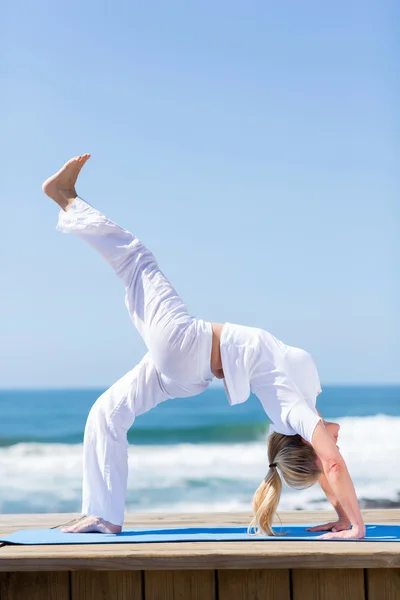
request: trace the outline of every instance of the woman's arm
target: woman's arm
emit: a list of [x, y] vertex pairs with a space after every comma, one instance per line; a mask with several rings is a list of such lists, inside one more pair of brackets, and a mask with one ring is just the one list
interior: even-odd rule
[[307, 528], [307, 531], [315, 532], [320, 531], [337, 531], [348, 530], [351, 526], [351, 522], [339, 501], [338, 501], [329, 484], [324, 473], [322, 472], [318, 481], [328, 500], [332, 505], [338, 516], [338, 520], [329, 522], [322, 525], [319, 525]]
[[321, 537], [328, 539], [359, 539], [365, 537], [365, 527], [358, 503], [353, 483], [346, 466], [345, 462], [332, 438], [328, 435], [322, 422], [319, 422], [315, 428], [312, 438], [312, 445], [321, 463], [323, 472], [325, 476], [329, 489], [328, 493], [333, 494], [335, 503], [337, 502], [348, 517], [352, 526], [352, 530], [328, 533]]
[[[351, 528], [350, 521], [345, 511], [333, 492], [331, 487], [328, 482], [324, 473], [322, 472], [318, 481], [321, 488], [325, 494], [327, 499], [335, 510], [338, 516], [338, 520], [336, 522], [332, 521], [327, 523], [306, 529], [313, 532], [318, 531], [339, 531]], [[315, 409], [319, 416], [323, 419], [322, 415], [318, 409]]]
[[324, 473], [322, 473], [319, 479], [319, 483], [326, 496], [328, 500], [332, 505], [336, 512], [339, 518], [348, 518], [346, 513], [342, 506], [333, 492], [331, 487]]

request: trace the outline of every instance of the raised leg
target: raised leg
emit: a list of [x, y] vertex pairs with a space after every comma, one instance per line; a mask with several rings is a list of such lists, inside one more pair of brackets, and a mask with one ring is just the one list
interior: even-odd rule
[[124, 282], [126, 293], [126, 304], [131, 317], [151, 353], [158, 370], [184, 387], [189, 395], [196, 390], [199, 394], [213, 378], [210, 367], [212, 336], [211, 324], [189, 315], [186, 307], [171, 284], [161, 271], [152, 253], [131, 233], [120, 227], [76, 195], [75, 180], [82, 166], [90, 155], [85, 155], [68, 162], [58, 173], [43, 184], [44, 191], [58, 203], [63, 210], [60, 214], [58, 225], [59, 230], [66, 233], [75, 233], [98, 251]]

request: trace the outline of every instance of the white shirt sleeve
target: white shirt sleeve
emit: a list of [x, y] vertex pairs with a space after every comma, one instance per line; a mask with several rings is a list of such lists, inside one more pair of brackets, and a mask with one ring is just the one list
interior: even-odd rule
[[309, 405], [305, 399], [300, 399], [290, 410], [287, 417], [287, 424], [298, 434], [308, 442], [311, 443], [313, 434], [316, 426], [321, 419], [321, 418]]

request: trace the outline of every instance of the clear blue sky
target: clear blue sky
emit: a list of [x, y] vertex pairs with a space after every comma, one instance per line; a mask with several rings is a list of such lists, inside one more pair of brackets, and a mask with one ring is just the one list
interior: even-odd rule
[[0, 387], [108, 386], [139, 361], [145, 350], [125, 311], [122, 285], [97, 255], [81, 241], [55, 231], [58, 210], [41, 192], [41, 182], [71, 156], [86, 152], [93, 154], [79, 182], [80, 195], [137, 235], [150, 247], [193, 313], [206, 319], [263, 327], [287, 343], [310, 350], [318, 366], [323, 383], [398, 382], [399, 307], [398, 114], [398, 10], [394, 1], [314, 2], [157, 1], [67, 2], [14, 0], [3, 9], [0, 30], [2, 60], [1, 126], [1, 202]]

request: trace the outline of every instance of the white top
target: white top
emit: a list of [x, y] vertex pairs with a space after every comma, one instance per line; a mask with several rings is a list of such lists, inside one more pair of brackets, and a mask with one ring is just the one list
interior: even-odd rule
[[226, 323], [222, 331], [220, 345], [225, 388], [230, 404], [233, 405], [245, 402], [252, 391], [259, 399], [276, 432], [287, 435], [300, 435], [310, 443], [314, 430], [321, 417], [316, 413], [316, 399], [321, 390], [318, 373], [312, 357], [303, 350], [286, 345], [265, 330]]

